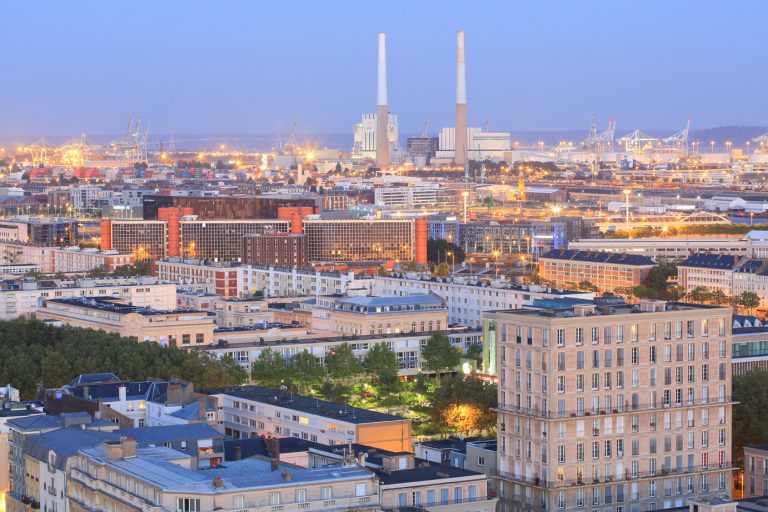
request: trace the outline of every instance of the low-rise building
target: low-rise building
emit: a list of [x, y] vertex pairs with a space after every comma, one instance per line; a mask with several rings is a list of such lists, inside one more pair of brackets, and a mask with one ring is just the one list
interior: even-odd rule
[[334, 445], [339, 444], [358, 443], [393, 451], [411, 451], [411, 420], [397, 416], [324, 401], [277, 390], [248, 386], [235, 389], [211, 392], [219, 401], [219, 419], [225, 435], [239, 438], [266, 435], [281, 437], [297, 437], [315, 442]]
[[431, 294], [416, 294], [405, 296], [370, 296], [318, 297], [313, 312], [312, 325], [313, 329], [336, 333], [357, 335], [361, 334], [378, 335], [404, 332], [417, 333], [439, 331], [447, 328], [448, 324], [446, 303], [442, 298]]
[[124, 337], [131, 337], [139, 341], [149, 341], [171, 346], [176, 346], [185, 348], [209, 344], [213, 342], [214, 320], [213, 315], [203, 311], [171, 309], [166, 311], [138, 306], [122, 304], [111, 299], [97, 298], [73, 298], [69, 299], [48, 299], [43, 306], [35, 312], [38, 319], [58, 322], [74, 327], [101, 330], [118, 334]]
[[33, 314], [42, 307], [45, 301], [52, 299], [77, 298], [107, 298], [136, 306], [151, 307], [160, 310], [174, 309], [176, 305], [176, 286], [151, 277], [132, 278], [27, 279], [0, 284], [0, 319], [5, 320]]
[[678, 273], [678, 284], [686, 294], [697, 288], [702, 288], [712, 291], [721, 291], [727, 296], [731, 296], [733, 287], [733, 271], [739, 261], [739, 257], [734, 255], [702, 253], [697, 253], [681, 262], [677, 265]]
[[744, 446], [744, 465], [743, 486], [744, 498], [751, 498], [768, 496], [768, 444]]
[[185, 288], [192, 288], [199, 291], [216, 294], [226, 298], [238, 296], [239, 292], [243, 287], [242, 281], [244, 273], [242, 267], [236, 264], [224, 263], [218, 263], [210, 264], [201, 260], [183, 260], [178, 257], [156, 262], [157, 276], [162, 280], [175, 283]]
[[681, 260], [700, 252], [727, 254], [739, 256], [749, 256], [749, 245], [746, 239], [729, 237], [711, 237], [689, 238], [668, 237], [664, 238], [639, 238], [625, 239], [621, 238], [613, 239], [608, 238], [582, 239], [569, 242], [568, 249], [582, 251], [599, 251], [631, 254], [645, 256], [655, 260]]
[[457, 277], [453, 278], [438, 278], [431, 275], [411, 273], [385, 275], [373, 278], [373, 288], [372, 295], [383, 296], [404, 296], [418, 294], [434, 294], [444, 299], [448, 309], [448, 324], [466, 326], [473, 328], [482, 328], [482, 312], [499, 309], [516, 309], [531, 304], [533, 300], [562, 297], [569, 297], [590, 299], [594, 297], [594, 293], [552, 289], [545, 286], [533, 285], [518, 285], [502, 280], [491, 281]]
[[[229, 462], [221, 467], [197, 470], [192, 469], [189, 456], [173, 449], [162, 447], [137, 447], [135, 441], [125, 438], [115, 442], [106, 442], [97, 447], [80, 450], [68, 472], [68, 497], [73, 509], [77, 512], [95, 509], [118, 510], [173, 510], [185, 512], [198, 512], [216, 510], [276, 510], [291, 512], [308, 509], [315, 511], [356, 510], [362, 512], [380, 511], [378, 483], [372, 473], [356, 467], [306, 469], [272, 460], [255, 458]], [[119, 487], [108, 482], [120, 481]]]
[[640, 285], [655, 264], [649, 257], [619, 253], [595, 252], [567, 250], [553, 250], [539, 256], [539, 278], [558, 287], [569, 287], [576, 286], [586, 281], [595, 286], [598, 290], [611, 292]]
[[180, 291], [177, 295], [177, 306], [181, 309], [191, 309], [211, 312], [215, 314], [215, 322], [218, 328], [227, 327], [252, 326], [264, 324], [272, 320], [274, 315], [268, 309], [268, 302], [260, 299], [242, 298], [227, 298], [212, 293]]

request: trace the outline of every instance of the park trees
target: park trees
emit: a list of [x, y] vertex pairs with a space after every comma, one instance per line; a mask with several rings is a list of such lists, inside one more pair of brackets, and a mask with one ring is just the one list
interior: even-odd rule
[[436, 331], [431, 335], [422, 351], [422, 356], [427, 364], [427, 368], [431, 371], [435, 372], [437, 380], [439, 380], [441, 372], [455, 368], [460, 362], [461, 353], [457, 348], [452, 346], [450, 339], [446, 334], [440, 331]]
[[732, 438], [733, 458], [737, 465], [743, 465], [743, 447], [752, 444], [764, 443], [768, 437], [768, 425], [763, 416], [768, 408], [768, 371], [762, 370], [754, 370], [745, 374], [734, 376], [732, 384], [733, 399], [739, 403], [733, 407], [733, 434]]
[[258, 358], [252, 363], [251, 370], [251, 378], [253, 382], [265, 387], [276, 388], [284, 384], [288, 376], [288, 367], [285, 359], [282, 354], [269, 348], [267, 348], [260, 353]]
[[443, 425], [449, 429], [465, 435], [492, 431], [496, 425], [496, 413], [492, 410], [497, 404], [497, 385], [472, 377], [449, 377], [443, 381], [442, 385], [435, 391], [432, 397], [432, 408], [431, 412], [432, 420]]
[[374, 377], [380, 383], [392, 383], [397, 377], [399, 369], [399, 364], [395, 354], [385, 343], [377, 343], [371, 347], [364, 360], [363, 365], [367, 373]]

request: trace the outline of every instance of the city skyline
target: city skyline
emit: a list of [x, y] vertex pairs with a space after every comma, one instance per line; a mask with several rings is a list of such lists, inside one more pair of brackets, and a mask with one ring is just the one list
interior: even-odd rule
[[[760, 94], [758, 11], [767, 9], [762, 4], [746, 2], [721, 10], [716, 2], [666, 4], [664, 11], [607, 11], [607, 4], [554, 2], [551, 9], [491, 1], [475, 8], [447, 1], [441, 7], [409, 5], [406, 17], [397, 1], [386, 11], [357, 12], [344, 2], [333, 8], [301, 3], [300, 13], [274, 5], [231, 3], [213, 9], [203, 3], [154, 5], [150, 16], [138, 5], [107, 5], [85, 2], [74, 6], [46, 3], [46, 17], [23, 5], [10, 7], [15, 22], [2, 36], [6, 41], [0, 60], [6, 72], [0, 79], [7, 96], [0, 137], [119, 133], [127, 115], [138, 115], [151, 124], [153, 133], [287, 133], [295, 120], [303, 133], [349, 133], [362, 114], [375, 110], [377, 32], [388, 33], [389, 110], [399, 116], [403, 133], [418, 133], [428, 118], [431, 133], [453, 125], [455, 30], [466, 32], [468, 117], [470, 126], [490, 125], [492, 130], [532, 131], [585, 130], [594, 115], [602, 126], [613, 115], [624, 129], [679, 129], [690, 114], [697, 129], [728, 125], [766, 125], [766, 103]], [[198, 25], [203, 14], [208, 24]]]

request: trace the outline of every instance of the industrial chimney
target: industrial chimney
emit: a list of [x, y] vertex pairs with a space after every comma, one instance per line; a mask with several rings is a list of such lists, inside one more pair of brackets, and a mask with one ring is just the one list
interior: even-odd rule
[[378, 70], [377, 93], [376, 128], [376, 163], [379, 169], [389, 165], [388, 117], [387, 84], [386, 53], [386, 46], [385, 33], [381, 32], [378, 35]]
[[457, 67], [456, 90], [456, 108], [455, 131], [455, 152], [454, 161], [456, 165], [465, 165], [467, 157], [467, 123], [466, 100], [466, 82], [465, 65], [464, 34], [463, 30], [457, 30]]

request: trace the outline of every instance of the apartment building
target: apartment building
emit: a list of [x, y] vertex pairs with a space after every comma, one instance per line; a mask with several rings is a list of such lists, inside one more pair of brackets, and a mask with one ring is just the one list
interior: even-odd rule
[[688, 500], [714, 494], [730, 495], [732, 470], [731, 449], [731, 308], [644, 300], [633, 306], [614, 298], [569, 307], [490, 312], [485, 319], [498, 329], [498, 481], [503, 511], [540, 509], [567, 510], [606, 508], [635, 512], [681, 506]]
[[242, 261], [246, 264], [259, 264], [304, 267], [309, 266], [307, 251], [306, 236], [302, 234], [284, 233], [264, 233], [247, 235], [243, 236]]
[[618, 239], [602, 238], [590, 239], [586, 238], [569, 242], [568, 249], [579, 251], [600, 251], [645, 256], [654, 260], [683, 260], [694, 254], [704, 252], [745, 256], [749, 256], [749, 246], [747, 240], [733, 237], [702, 238], [686, 238], [671, 237], [667, 238], [646, 238]]
[[453, 325], [461, 325], [477, 329], [483, 326], [483, 312], [498, 309], [516, 309], [532, 303], [536, 299], [566, 297], [590, 299], [594, 297], [594, 293], [550, 289], [544, 286], [532, 285], [517, 285], [503, 281], [490, 282], [465, 278], [437, 278], [430, 275], [414, 273], [394, 273], [387, 276], [376, 276], [373, 280], [372, 294], [379, 296], [405, 296], [419, 294], [433, 294], [443, 299], [448, 307], [448, 324]]
[[[362, 361], [373, 346], [380, 343], [386, 344], [396, 355], [399, 365], [399, 376], [414, 376], [422, 371], [426, 371], [426, 364], [421, 355], [429, 337], [429, 332], [417, 333], [403, 332], [399, 333], [366, 335], [351, 335], [324, 337], [313, 334], [299, 334], [283, 333], [282, 330], [264, 335], [258, 332], [253, 332], [251, 338], [230, 337], [229, 333], [223, 330], [217, 330], [214, 334], [217, 344], [205, 346], [202, 349], [218, 358], [229, 356], [246, 368], [250, 368], [251, 363], [258, 359], [262, 351], [268, 349], [279, 352], [286, 360], [305, 351], [316, 357], [319, 364], [323, 365], [326, 355], [346, 342], [350, 345], [356, 357]], [[482, 331], [464, 328], [460, 329], [453, 328], [445, 331], [453, 346], [464, 352], [471, 344], [482, 344]]]
[[218, 328], [227, 327], [254, 326], [270, 322], [273, 318], [273, 313], [268, 310], [268, 302], [262, 299], [238, 298], [226, 298], [216, 294], [179, 291], [177, 295], [177, 308], [182, 309], [192, 309], [212, 312], [215, 316], [215, 323]]
[[[224, 466], [201, 470], [190, 469], [190, 456], [166, 447], [137, 447], [135, 441], [125, 438], [117, 442], [108, 441], [99, 446], [80, 450], [68, 470], [68, 496], [72, 511], [79, 512], [95, 508], [112, 510], [139, 509], [173, 510], [187, 512], [198, 512], [214, 510], [278, 510], [288, 512], [303, 510], [329, 511], [353, 509], [362, 512], [380, 511], [377, 481], [372, 473], [355, 467], [306, 469], [272, 460], [256, 459], [230, 461]], [[108, 484], [117, 481], [120, 485]]]
[[80, 273], [87, 272], [96, 268], [102, 268], [109, 272], [114, 271], [117, 266], [132, 265], [136, 262], [133, 254], [121, 254], [116, 251], [100, 251], [96, 249], [82, 249], [78, 247], [60, 247], [40, 246], [16, 242], [0, 242], [0, 265], [11, 265], [23, 263], [38, 265], [38, 272], [51, 273]]
[[744, 447], [744, 463], [743, 486], [744, 498], [750, 498], [768, 496], [768, 445], [752, 445]]
[[680, 287], [684, 292], [689, 293], [696, 288], [705, 288], [711, 291], [720, 290], [727, 296], [732, 295], [733, 279], [733, 271], [739, 261], [739, 257], [734, 255], [707, 253], [698, 253], [677, 264], [678, 272], [678, 282]]
[[242, 268], [243, 274], [239, 296], [250, 296], [257, 292], [261, 292], [264, 297], [288, 297], [345, 294], [352, 290], [372, 290], [374, 279], [366, 275], [357, 275], [353, 272], [327, 271], [320, 271], [310, 267], [302, 268], [260, 265], [250, 265]]
[[50, 246], [69, 247], [77, 245], [78, 235], [78, 219], [53, 217], [37, 218], [26, 216], [20, 216], [9, 219], [3, 219], [0, 223], [0, 241], [9, 241], [41, 246]]
[[245, 269], [238, 265], [231, 265], [227, 263], [210, 263], [200, 260], [185, 260], [178, 258], [171, 258], [155, 262], [157, 277], [164, 281], [176, 283], [183, 288], [191, 288], [198, 291], [219, 295], [226, 298], [239, 296], [244, 286], [243, 281]]
[[539, 278], [558, 287], [576, 287], [582, 282], [586, 281], [597, 287], [601, 291], [612, 292], [640, 285], [655, 264], [649, 257], [620, 253], [578, 251], [561, 249], [549, 251], [539, 257]]
[[219, 419], [225, 435], [236, 439], [260, 436], [295, 437], [323, 444], [339, 444], [358, 443], [393, 451], [411, 451], [411, 420], [397, 416], [348, 406], [296, 395], [284, 391], [248, 386], [213, 393], [219, 404]]
[[378, 187], [374, 189], [374, 199], [376, 205], [387, 206], [410, 209], [429, 208], [433, 208], [438, 204], [438, 192], [441, 187], [437, 184], [428, 184], [417, 186], [394, 186]]
[[156, 342], [162, 345], [175, 346], [186, 348], [213, 343], [214, 320], [212, 314], [202, 311], [172, 309], [168, 310], [158, 310], [145, 307], [123, 304], [107, 298], [71, 298], [69, 299], [51, 299], [46, 301], [42, 307], [38, 308], [35, 314], [38, 319], [56, 322], [74, 327], [98, 330], [115, 333], [125, 337], [132, 337], [141, 342], [147, 341]]
[[161, 310], [167, 310], [176, 308], [176, 286], [151, 277], [140, 277], [136, 278], [98, 278], [21, 280], [2, 284], [0, 288], [0, 320], [32, 315], [41, 308], [46, 300], [72, 298], [108, 298], [114, 301]]
[[404, 332], [421, 333], [442, 330], [448, 328], [447, 309], [445, 301], [436, 295], [426, 294], [417, 294], [403, 297], [388, 296], [386, 297], [370, 296], [318, 297], [312, 313], [312, 328], [317, 330], [336, 333], [357, 335], [362, 334], [387, 334]]

